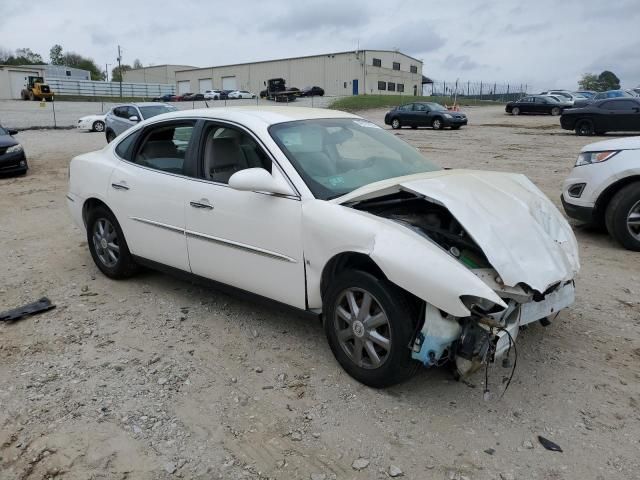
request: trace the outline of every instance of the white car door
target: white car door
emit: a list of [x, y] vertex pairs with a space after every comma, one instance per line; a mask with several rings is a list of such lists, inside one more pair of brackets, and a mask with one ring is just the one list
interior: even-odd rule
[[284, 175], [251, 134], [236, 127], [208, 122], [203, 129], [198, 157], [201, 182], [194, 182], [186, 208], [186, 233], [191, 270], [195, 274], [300, 308], [306, 308], [304, 265], [301, 235], [301, 201], [296, 197], [235, 190], [227, 185], [230, 175], [243, 168], [264, 167], [275, 175]]
[[130, 251], [137, 256], [182, 270], [190, 271], [184, 229], [185, 225], [184, 208], [190, 184], [194, 182], [192, 176], [193, 166], [191, 140], [196, 121], [180, 120], [154, 124], [127, 138], [115, 147], [114, 153], [120, 160], [112, 173], [109, 186], [108, 203], [120, 223]]

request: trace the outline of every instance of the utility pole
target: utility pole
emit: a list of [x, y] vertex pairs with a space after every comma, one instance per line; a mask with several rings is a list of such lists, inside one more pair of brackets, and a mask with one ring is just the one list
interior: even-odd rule
[[118, 63], [118, 67], [120, 76], [119, 87], [120, 98], [122, 99], [122, 77], [121, 58], [121, 49], [119, 45], [118, 46], [118, 58], [117, 56]]

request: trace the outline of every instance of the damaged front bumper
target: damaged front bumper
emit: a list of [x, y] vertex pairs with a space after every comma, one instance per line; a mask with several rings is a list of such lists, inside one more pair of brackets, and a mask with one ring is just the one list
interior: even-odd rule
[[[416, 336], [412, 349], [412, 357], [428, 367], [440, 365], [448, 361], [454, 361], [458, 372], [462, 376], [472, 373], [484, 364], [494, 362], [502, 358], [512, 347], [517, 337], [520, 327], [539, 320], [544, 320], [572, 304], [575, 299], [575, 289], [573, 280], [558, 284], [544, 294], [527, 293], [520, 287], [495, 288], [508, 307], [497, 313], [483, 314], [474, 310], [470, 316], [462, 318], [451, 316], [431, 305], [427, 304], [425, 310], [424, 324]], [[480, 276], [487, 276], [484, 280], [497, 286], [499, 277], [487, 269], [482, 272], [473, 272]]]

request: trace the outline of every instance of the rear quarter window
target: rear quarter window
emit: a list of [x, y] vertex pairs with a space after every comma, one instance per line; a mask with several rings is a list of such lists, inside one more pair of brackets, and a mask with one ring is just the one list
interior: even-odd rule
[[133, 145], [134, 145], [137, 137], [138, 137], [137, 131], [136, 133], [129, 135], [125, 138], [115, 147], [115, 151], [117, 155], [121, 158], [126, 160], [131, 161]]

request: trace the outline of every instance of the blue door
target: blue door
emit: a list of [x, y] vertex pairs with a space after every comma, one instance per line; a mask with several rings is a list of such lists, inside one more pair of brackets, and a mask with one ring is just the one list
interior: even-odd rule
[[352, 82], [352, 94], [354, 95], [358, 95], [358, 79], [354, 79]]

